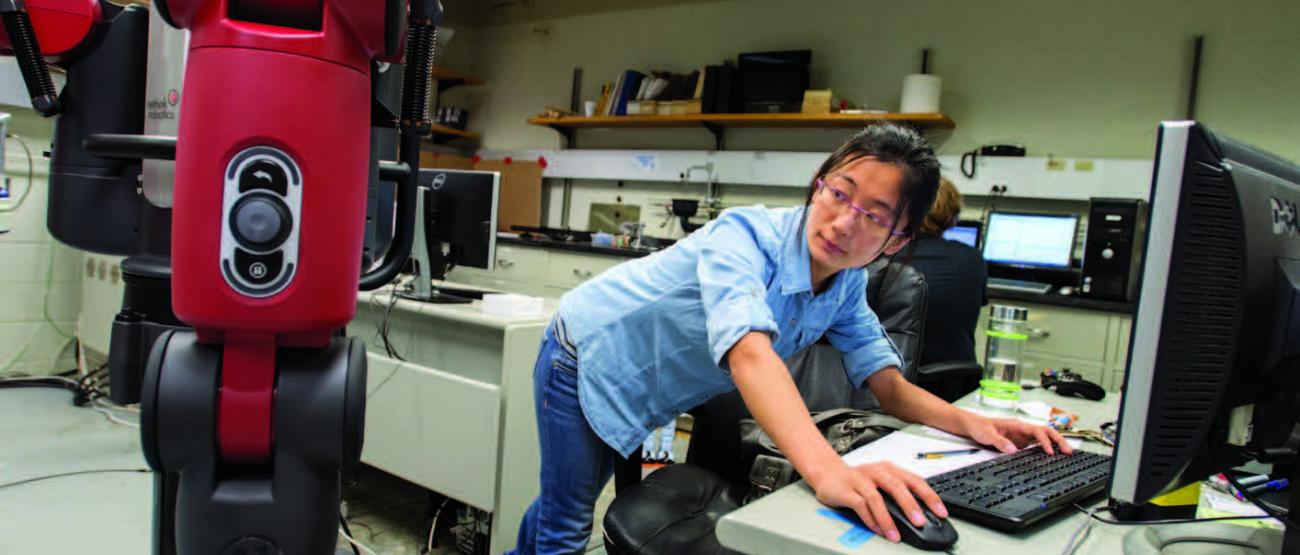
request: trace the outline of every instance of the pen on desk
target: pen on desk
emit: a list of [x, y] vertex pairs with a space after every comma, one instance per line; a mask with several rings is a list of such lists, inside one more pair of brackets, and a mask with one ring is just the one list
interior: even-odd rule
[[916, 458], [919, 459], [938, 459], [954, 455], [965, 455], [978, 453], [984, 450], [983, 449], [977, 448], [970, 448], [966, 449], [950, 450], [943, 451], [921, 452], [917, 453]]
[[[1266, 492], [1283, 490], [1289, 487], [1289, 480], [1285, 478], [1249, 486], [1245, 489], [1248, 493], [1254, 495], [1261, 494]], [[1245, 496], [1238, 492], [1235, 496], [1240, 500], [1244, 500]]]

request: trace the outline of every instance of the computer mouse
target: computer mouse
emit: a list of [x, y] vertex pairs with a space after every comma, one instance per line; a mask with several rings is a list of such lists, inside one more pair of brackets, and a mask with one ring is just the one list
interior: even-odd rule
[[946, 550], [958, 541], [958, 533], [949, 521], [938, 517], [922, 504], [921, 508], [927, 522], [924, 526], [918, 528], [914, 525], [901, 508], [887, 493], [883, 496], [887, 509], [899, 532], [902, 542], [921, 550], [936, 551]]
[[1064, 396], [1077, 397], [1095, 401], [1102, 400], [1105, 396], [1105, 390], [1100, 386], [1096, 384], [1085, 380], [1080, 379], [1073, 381], [1059, 381], [1053, 387], [1056, 393]]
[[1065, 296], [1069, 296], [1074, 294], [1075, 290], [1073, 287], [1067, 286], [1063, 286], [1058, 291], [1060, 295]]

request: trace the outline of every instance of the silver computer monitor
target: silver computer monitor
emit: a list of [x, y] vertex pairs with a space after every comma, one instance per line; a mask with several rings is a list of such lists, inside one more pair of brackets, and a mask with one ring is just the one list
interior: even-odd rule
[[1119, 503], [1137, 504], [1245, 462], [1284, 444], [1295, 428], [1300, 388], [1300, 228], [1296, 207], [1300, 205], [1300, 166], [1212, 131], [1195, 122], [1166, 122], [1160, 126], [1152, 185], [1150, 218], [1136, 314], [1133, 324], [1108, 495]]

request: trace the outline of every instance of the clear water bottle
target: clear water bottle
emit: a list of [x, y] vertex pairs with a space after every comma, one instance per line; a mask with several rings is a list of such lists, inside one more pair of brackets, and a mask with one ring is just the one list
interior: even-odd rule
[[1020, 384], [1022, 360], [1027, 339], [1027, 308], [1005, 305], [992, 305], [990, 309], [990, 317], [986, 333], [987, 337], [984, 374], [980, 384], [980, 399], [983, 404], [1004, 408], [1015, 408], [1019, 401], [1021, 390]]

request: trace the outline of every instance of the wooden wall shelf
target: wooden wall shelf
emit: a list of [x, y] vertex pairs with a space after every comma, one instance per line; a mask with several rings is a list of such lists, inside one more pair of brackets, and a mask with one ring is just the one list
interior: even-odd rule
[[465, 139], [475, 141], [480, 140], [482, 134], [475, 132], [461, 130], [436, 124], [431, 126], [430, 141], [437, 143], [455, 139]]
[[859, 127], [875, 123], [890, 122], [908, 124], [924, 129], [951, 129], [955, 127], [954, 121], [942, 113], [910, 113], [834, 114], [706, 114], [672, 115], [594, 116], [533, 117], [526, 120], [531, 124], [551, 127], [565, 136], [568, 145], [572, 145], [574, 131], [578, 129], [601, 128], [677, 128], [702, 127], [714, 134], [717, 150], [723, 150], [723, 131], [728, 128], [738, 127], [759, 128], [822, 128]]
[[431, 78], [437, 82], [437, 90], [441, 92], [456, 86], [463, 85], [479, 85], [484, 84], [484, 80], [480, 78], [458, 72], [445, 68], [434, 65], [431, 69]]

